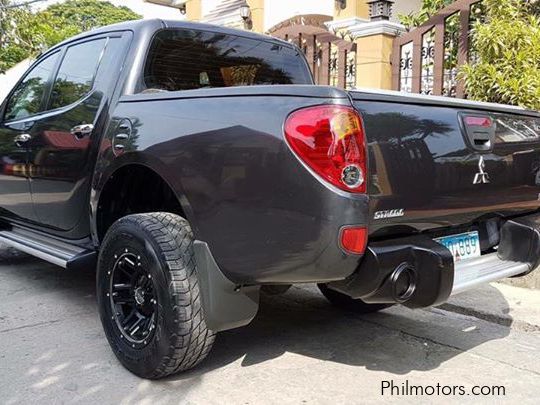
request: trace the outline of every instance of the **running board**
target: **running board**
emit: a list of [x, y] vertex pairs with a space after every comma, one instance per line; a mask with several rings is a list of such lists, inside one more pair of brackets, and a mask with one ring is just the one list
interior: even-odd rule
[[470, 259], [459, 262], [455, 265], [453, 289], [451, 296], [487, 283], [501, 279], [519, 275], [526, 273], [530, 271], [530, 264], [522, 262], [503, 260], [499, 258], [497, 253], [493, 253], [476, 258]]
[[95, 266], [97, 253], [95, 251], [74, 245], [52, 238], [48, 236], [20, 228], [14, 228], [11, 230], [6, 230], [0, 231], [0, 241], [16, 249], [54, 264], [67, 269], [84, 268], [91, 266]]

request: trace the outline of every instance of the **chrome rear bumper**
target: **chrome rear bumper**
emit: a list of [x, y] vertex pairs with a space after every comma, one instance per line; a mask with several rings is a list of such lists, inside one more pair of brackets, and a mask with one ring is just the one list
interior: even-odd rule
[[526, 263], [500, 259], [497, 253], [491, 253], [480, 257], [466, 260], [456, 263], [454, 269], [454, 280], [451, 295], [455, 295], [478, 286], [484, 284], [501, 279], [515, 276], [526, 273], [530, 271], [530, 264]]

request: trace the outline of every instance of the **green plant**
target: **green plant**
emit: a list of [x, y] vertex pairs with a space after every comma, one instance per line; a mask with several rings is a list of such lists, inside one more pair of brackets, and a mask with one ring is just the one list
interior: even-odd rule
[[460, 77], [464, 80], [468, 97], [476, 100], [503, 103], [517, 105], [527, 108], [540, 110], [540, 17], [531, 12], [531, 7], [537, 5], [519, 0], [484, 0], [486, 14], [484, 23], [478, 23], [474, 24], [472, 39], [476, 55], [474, 63], [465, 64], [460, 70]]
[[27, 7], [6, 7], [15, 3], [11, 0], [0, 0], [0, 74], [24, 59], [35, 56], [43, 50], [52, 46], [63, 40], [86, 30], [114, 23], [142, 18], [141, 16], [133, 12], [125, 6], [118, 7], [106, 1], [94, 0], [71, 0], [50, 6], [43, 11], [34, 13]]
[[420, 11], [406, 15], [400, 14], [398, 17], [401, 23], [409, 30], [413, 28], [417, 27], [421, 25], [440, 10], [448, 5], [455, 0], [424, 0]]
[[26, 49], [35, 49], [35, 44], [31, 38], [26, 38], [20, 35], [20, 27], [22, 22], [31, 14], [27, 7], [12, 7], [11, 0], [0, 0], [0, 73], [1, 73], [27, 56]]

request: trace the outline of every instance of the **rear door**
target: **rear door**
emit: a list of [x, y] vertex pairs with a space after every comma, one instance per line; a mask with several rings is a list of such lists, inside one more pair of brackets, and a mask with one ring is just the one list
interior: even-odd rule
[[395, 234], [445, 227], [462, 227], [466, 231], [471, 224], [537, 210], [540, 206], [540, 115], [531, 112], [494, 106], [492, 111], [488, 106], [449, 102], [430, 105], [425, 102], [400, 102], [397, 96], [394, 100], [355, 100], [355, 105], [363, 116], [369, 148], [371, 231]]
[[26, 220], [36, 220], [33, 210], [28, 179], [28, 142], [31, 137], [31, 133], [36, 122], [40, 120], [43, 113], [45, 100], [56, 67], [60, 57], [59, 51], [45, 57], [34, 66], [16, 86], [9, 96], [4, 104], [2, 115], [0, 119], [0, 208], [3, 216], [14, 217], [20, 217]]
[[35, 124], [32, 130], [32, 140], [28, 143], [29, 153], [29, 168], [30, 184], [34, 206], [39, 222], [45, 225], [62, 230], [71, 230], [78, 222], [82, 213], [88, 211], [88, 196], [96, 149], [103, 127], [107, 121], [107, 106], [116, 84], [122, 63], [124, 50], [126, 45], [121, 33], [87, 39], [68, 45], [65, 50], [47, 102], [48, 115]]

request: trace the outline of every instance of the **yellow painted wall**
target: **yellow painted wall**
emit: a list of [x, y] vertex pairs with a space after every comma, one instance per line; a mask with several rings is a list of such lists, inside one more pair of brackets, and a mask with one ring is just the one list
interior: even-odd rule
[[246, 0], [251, 9], [253, 27], [252, 25], [252, 31], [260, 33], [264, 33], [264, 6], [265, 0]]
[[346, 7], [345, 9], [341, 9], [341, 7], [336, 3], [334, 7], [334, 19], [337, 20], [355, 17], [369, 19], [369, 7], [365, 0], [347, 0]]
[[356, 40], [357, 46], [357, 61], [356, 78], [358, 87], [362, 87], [386, 89], [392, 89], [392, 72], [391, 61], [393, 42], [393, 37], [388, 35], [381, 34], [360, 38]]
[[186, 3], [186, 19], [189, 21], [200, 21], [202, 18], [202, 13], [201, 0], [188, 0]]

